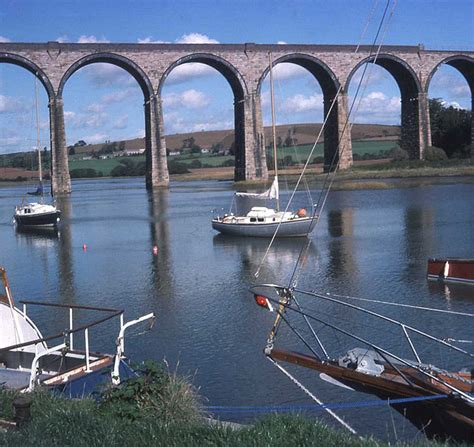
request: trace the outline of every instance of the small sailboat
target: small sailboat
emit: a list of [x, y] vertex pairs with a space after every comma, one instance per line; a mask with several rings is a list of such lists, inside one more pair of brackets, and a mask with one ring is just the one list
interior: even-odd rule
[[38, 110], [38, 86], [36, 81], [35, 88], [35, 102], [36, 116], [37, 138], [37, 146], [39, 177], [39, 183], [36, 191], [26, 193], [29, 195], [41, 197], [38, 202], [30, 202], [25, 198], [20, 205], [15, 207], [14, 218], [15, 223], [20, 227], [32, 227], [55, 226], [59, 222], [61, 213], [57, 208], [55, 204], [47, 204], [44, 200], [44, 195], [40, 141], [39, 113]]
[[[153, 322], [155, 318], [153, 312], [126, 323], [123, 320], [123, 310], [117, 309], [62, 304], [33, 301], [20, 301], [24, 308], [20, 309], [15, 305], [5, 269], [0, 266], [0, 319], [2, 326], [0, 337], [0, 385], [5, 388], [17, 390], [23, 393], [32, 391], [39, 387], [73, 398], [80, 398], [100, 391], [97, 385], [117, 384], [137, 374], [129, 364], [124, 353], [124, 343], [125, 331], [131, 326], [148, 321]], [[48, 309], [48, 314], [57, 313], [66, 317], [61, 331], [45, 336], [27, 313], [27, 309], [40, 306]], [[92, 351], [91, 347], [97, 342], [92, 338], [90, 329], [94, 328], [94, 334], [99, 332], [113, 319], [120, 325], [119, 333], [115, 341], [117, 348], [115, 353], [103, 353]], [[84, 324], [84, 316], [89, 316], [88, 322]], [[60, 320], [54, 319], [55, 328]], [[80, 322], [75, 317], [80, 314]]]
[[[317, 222], [317, 217], [314, 212], [308, 213], [303, 207], [295, 212], [280, 210], [276, 139], [272, 64], [271, 53], [270, 56], [270, 76], [273, 146], [274, 170], [275, 174], [273, 182], [270, 188], [261, 194], [253, 193], [236, 192], [234, 198], [236, 212], [217, 216], [212, 219], [212, 228], [220, 233], [237, 236], [268, 237], [297, 237], [306, 236], [310, 234]], [[274, 202], [276, 207], [270, 208], [266, 206], [269, 201]]]

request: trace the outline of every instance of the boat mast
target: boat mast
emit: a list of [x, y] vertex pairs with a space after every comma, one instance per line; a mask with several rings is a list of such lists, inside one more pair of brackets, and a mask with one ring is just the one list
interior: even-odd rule
[[39, 179], [40, 187], [42, 187], [42, 163], [41, 159], [40, 140], [40, 130], [39, 119], [38, 98], [38, 81], [36, 77], [35, 79], [35, 107], [36, 117], [37, 139], [37, 149], [38, 157], [39, 175]]
[[[269, 52], [269, 58], [270, 80], [271, 103], [272, 123], [272, 132], [273, 146], [274, 168], [275, 181], [278, 183], [277, 157], [276, 134], [275, 113], [273, 81], [272, 54], [273, 53]], [[276, 211], [278, 212], [280, 207], [279, 206], [279, 196], [277, 196], [276, 201]]]

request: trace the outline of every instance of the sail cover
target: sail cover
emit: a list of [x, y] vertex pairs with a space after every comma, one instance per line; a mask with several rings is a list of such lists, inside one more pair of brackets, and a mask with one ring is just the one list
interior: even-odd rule
[[267, 206], [267, 201], [271, 201], [271, 206], [274, 207], [275, 202], [279, 197], [279, 193], [278, 180], [276, 176], [270, 188], [262, 193], [250, 193], [236, 192], [235, 197], [236, 215], [245, 215], [249, 212], [252, 207], [257, 206]]

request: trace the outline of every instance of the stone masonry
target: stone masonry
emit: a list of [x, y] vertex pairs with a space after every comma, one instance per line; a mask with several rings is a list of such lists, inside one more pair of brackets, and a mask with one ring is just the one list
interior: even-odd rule
[[0, 62], [15, 64], [28, 70], [40, 79], [49, 96], [52, 162], [52, 189], [55, 194], [71, 193], [71, 182], [68, 167], [62, 93], [70, 77], [79, 69], [87, 65], [100, 62], [111, 63], [124, 69], [134, 77], [140, 86], [144, 96], [146, 156], [147, 163], [146, 186], [151, 189], [168, 185], [169, 177], [167, 165], [161, 92], [163, 84], [171, 71], [179, 65], [196, 62], [204, 63], [218, 70], [230, 84], [234, 97], [235, 143], [236, 152], [235, 180], [267, 179], [268, 175], [265, 151], [260, 92], [262, 83], [269, 70], [269, 52], [275, 65], [284, 62], [295, 63], [307, 69], [320, 83], [324, 98], [324, 112], [327, 123], [324, 133], [325, 170], [352, 166], [352, 150], [348, 118], [350, 114], [347, 93], [354, 72], [364, 63], [371, 62], [386, 68], [392, 75], [401, 89], [401, 145], [414, 158], [423, 158], [424, 149], [431, 144], [430, 124], [427, 94], [431, 78], [441, 64], [446, 63], [458, 69], [466, 79], [471, 89], [471, 100], [474, 104], [474, 52], [425, 50], [422, 46], [383, 46], [377, 56], [369, 46], [356, 47], [349, 45], [294, 45], [220, 44], [118, 44], [108, 43], [80, 44], [49, 42], [45, 43], [0, 43]]

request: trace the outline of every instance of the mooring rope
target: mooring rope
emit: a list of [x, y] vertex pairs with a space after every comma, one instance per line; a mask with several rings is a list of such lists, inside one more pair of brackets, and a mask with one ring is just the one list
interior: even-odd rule
[[208, 411], [218, 413], [247, 413], [251, 414], [256, 413], [288, 413], [302, 411], [322, 411], [326, 409], [336, 410], [343, 409], [350, 409], [374, 407], [412, 403], [416, 402], [434, 400], [445, 399], [449, 395], [422, 396], [406, 398], [374, 400], [351, 402], [328, 403], [315, 405], [314, 404], [298, 405], [275, 405], [253, 406], [207, 406], [204, 408]]
[[270, 357], [267, 356], [267, 359], [270, 361], [294, 383], [308, 395], [312, 399], [316, 402], [329, 414], [334, 418], [342, 425], [353, 434], [358, 434], [355, 430], [341, 418], [329, 408], [323, 407], [324, 403], [320, 400], [312, 393], [283, 367], [277, 362]]

